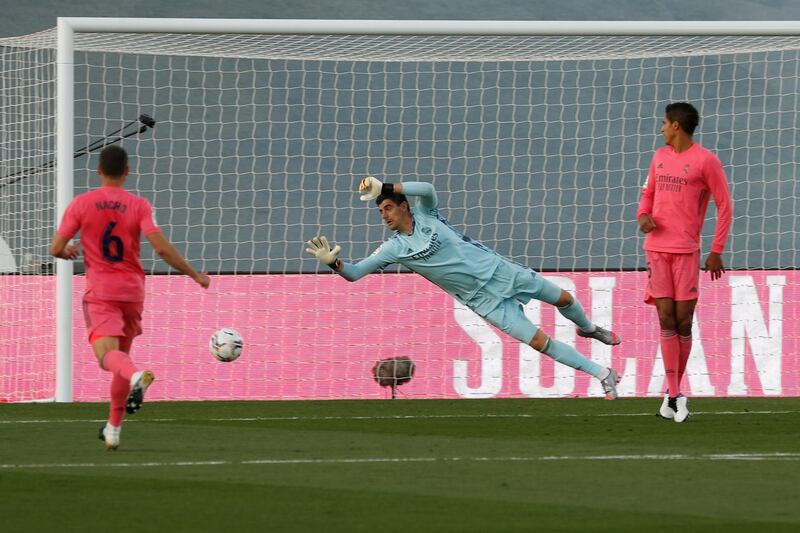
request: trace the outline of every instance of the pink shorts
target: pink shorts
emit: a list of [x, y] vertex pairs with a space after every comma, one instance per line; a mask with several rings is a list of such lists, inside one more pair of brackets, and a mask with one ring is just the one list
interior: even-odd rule
[[141, 320], [142, 320], [143, 302], [102, 301], [94, 300], [83, 299], [83, 308], [85, 321], [90, 344], [100, 337], [120, 337], [120, 349], [129, 349], [133, 339], [142, 333]]
[[663, 252], [646, 251], [646, 255], [648, 275], [648, 281], [645, 291], [645, 303], [655, 305], [654, 299], [661, 298], [670, 298], [676, 301], [697, 300], [699, 293], [699, 250], [693, 253], [683, 254]]

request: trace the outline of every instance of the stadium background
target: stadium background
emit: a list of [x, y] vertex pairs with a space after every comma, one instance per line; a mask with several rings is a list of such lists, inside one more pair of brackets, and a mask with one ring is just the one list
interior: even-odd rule
[[[124, 53], [84, 53], [76, 68], [76, 147], [82, 146], [144, 112], [156, 117], [156, 130], [124, 144], [133, 152], [134, 188], [153, 201], [159, 223], [199, 269], [240, 274], [326, 272], [302, 250], [305, 239], [319, 231], [345, 247], [345, 259], [361, 259], [387, 236], [373, 208], [358, 201], [353, 189], [362, 174], [433, 181], [442, 194], [443, 214], [470, 236], [535, 269], [553, 272], [590, 271], [598, 283], [617, 283], [614, 325], [649, 325], [653, 312], [639, 303], [643, 273], [644, 263], [634, 219], [639, 191], [652, 150], [660, 146], [659, 117], [667, 100], [704, 98], [700, 142], [715, 150], [728, 168], [737, 210], [726, 263], [744, 274], [727, 277], [722, 287], [751, 283], [750, 271], [796, 267], [798, 235], [794, 230], [797, 73], [783, 67], [781, 52], [726, 54], [724, 62], [691, 57], [576, 62], [521, 61], [375, 62], [383, 71], [374, 76], [369, 61], [351, 61], [343, 67], [314, 57], [305, 60], [163, 57], [158, 52], [135, 57]], [[296, 294], [258, 306], [267, 285], [280, 284], [282, 276], [236, 276], [223, 277], [199, 303], [173, 307], [202, 312], [188, 322], [180, 311], [155, 320], [141, 341], [143, 360], [166, 353], [203, 354], [191, 375], [214, 376], [228, 371], [207, 358], [204, 332], [235, 323], [250, 340], [248, 357], [236, 364], [236, 376], [215, 380], [222, 389], [204, 390], [203, 397], [229, 397], [258, 370], [279, 385], [313, 383], [313, 397], [359, 396], [375, 352], [356, 340], [348, 351], [347, 391], [324, 392], [297, 364], [336, 355], [341, 336], [310, 344], [296, 337], [305, 328], [357, 331], [350, 320], [363, 309], [380, 308], [375, 320], [386, 323], [395, 310], [358, 301], [397, 287], [390, 276], [378, 276], [353, 288], [335, 285], [344, 297], [332, 297], [331, 276], [303, 276], [320, 283], [298, 291], [324, 299], [343, 321], [327, 324], [333, 312], [310, 307]], [[9, 204], [0, 203], [0, 231], [15, 249], [48, 262], [46, 247], [54, 225], [52, 205], [41, 204], [39, 190], [52, 190], [51, 172], [24, 179], [29, 195], [7, 195]], [[729, 316], [744, 306], [761, 311], [757, 301], [729, 300], [708, 295], [715, 304], [703, 317], [704, 343], [714, 366], [744, 359], [744, 347], [712, 345], [728, 336]], [[447, 358], [427, 349], [414, 352], [426, 364], [477, 357], [476, 346], [459, 328], [452, 336], [414, 326], [410, 345], [443, 347]], [[645, 333], [624, 331], [627, 358], [638, 357], [639, 379], [625, 393], [656, 394], [656, 342]], [[74, 370], [86, 401], [101, 398], [102, 375], [90, 359], [76, 357]], [[781, 362], [780, 327], [770, 328], [774, 338], [752, 329], [730, 331], [737, 341], [746, 337], [763, 348], [763, 360]], [[153, 297], [179, 302], [186, 291], [177, 276], [157, 276], [149, 286]], [[762, 382], [764, 394], [794, 394], [794, 350], [787, 343], [783, 386]], [[76, 159], [76, 193], [93, 183], [96, 157]], [[165, 381], [204, 385], [174, 362]], [[9, 232], [21, 213], [36, 220], [38, 232]], [[51, 381], [28, 357], [25, 361], [44, 392]], [[85, 352], [79, 316], [72, 334], [75, 353]], [[145, 268], [152, 273], [166, 271], [145, 246]], [[380, 342], [385, 356], [408, 348], [400, 342]], [[599, 306], [592, 316], [611, 325], [610, 306]], [[637, 69], [648, 73], [641, 87], [625, 76]], [[435, 381], [443, 394], [450, 394], [455, 378]], [[753, 82], [759, 84], [767, 98], [747, 98]], [[34, 317], [19, 316], [15, 305], [9, 313], [29, 328]], [[314, 322], [300, 327], [289, 323], [294, 313]], [[189, 15], [175, 12], [145, 13], [133, 10], [118, 15]], [[425, 307], [450, 316], [450, 306], [437, 303]], [[45, 344], [40, 362], [51, 367], [51, 349]], [[498, 360], [516, 359], [514, 351], [500, 349]], [[592, 345], [592, 357], [601, 360], [611, 355]], [[728, 367], [712, 372], [715, 379], [728, 380]], [[779, 364], [758, 376], [781, 376]], [[256, 397], [291, 398], [282, 390]], [[54, 321], [44, 314], [37, 318], [46, 330]], [[341, 313], [343, 298], [354, 307], [352, 314]], [[431, 324], [451, 323], [452, 317], [439, 315]], [[797, 298], [787, 290], [787, 315]], [[263, 308], [270, 317], [255, 319], [254, 310]], [[230, 294], [252, 299], [230, 304]], [[7, 277], [23, 287], [28, 277]], [[434, 86], [433, 97], [415, 86]], [[500, 18], [523, 18], [511, 9]], [[785, 339], [792, 342], [798, 337], [787, 327]], [[512, 362], [504, 379], [516, 379]], [[420, 375], [408, 389], [426, 384]], [[539, 323], [549, 332], [553, 325], [545, 318]], [[379, 17], [370, 11], [348, 16]], [[699, 13], [688, 11], [685, 18], [703, 18]], [[450, 374], [425, 372], [432, 379]], [[423, 9], [418, 18], [435, 18]], [[746, 324], [761, 324], [761, 314]], [[348, 95], [340, 107], [338, 92]]]
[[[116, 531], [141, 531], [145, 509], [145, 529], [179, 531], [249, 531], [257, 528], [281, 531], [529, 531], [533, 528], [550, 531], [798, 531], [800, 512], [795, 503], [798, 483], [798, 398], [693, 398], [691, 424], [664, 423], [651, 416], [659, 402], [653, 398], [619, 401], [502, 399], [462, 401], [151, 402], [126, 428], [120, 453], [105, 453], [95, 435], [107, 404], [85, 403], [0, 404], [0, 440], [3, 444], [0, 471], [0, 501], [5, 531], [104, 531], [112, 524]], [[362, 0], [325, 1], [228, 0], [220, 3], [179, 1], [75, 2], [1, 0], [0, 37], [52, 28], [57, 14], [119, 16], [545, 19], [800, 19], [800, 4], [788, 1], [639, 2], [635, 0], [515, 2]], [[642, 148], [656, 146], [658, 130], [647, 119]], [[788, 331], [795, 308], [786, 307], [787, 338], [798, 338], [796, 328]], [[775, 231], [778, 219], [762, 216], [764, 232]], [[667, 471], [673, 478], [666, 502], [662, 481]], [[798, 302], [797, 290], [787, 286], [787, 302]], [[716, 295], [709, 293], [704, 310], [718, 306]], [[420, 276], [400, 276], [409, 282], [420, 283]], [[375, 239], [383, 233], [373, 217]], [[704, 336], [717, 340], [704, 322]]]
[[[777, 163], [796, 160], [795, 149], [770, 123], [797, 124], [792, 97], [745, 109], [738, 107], [736, 96], [747, 93], [750, 75], [747, 59], [736, 65], [702, 65], [702, 59], [688, 58], [685, 67], [673, 67], [638, 97], [645, 106], [605, 106], [593, 120], [594, 133], [607, 144], [562, 147], [556, 139], [573, 135], [585, 120], [586, 102], [578, 101], [559, 117], [548, 114], [548, 104], [558, 104], [562, 93], [546, 90], [575, 82], [567, 74], [549, 71], [546, 62], [537, 63], [547, 74], [515, 75], [507, 88], [485, 88], [478, 97], [496, 110], [513, 102], [515, 113], [538, 120], [522, 132], [519, 121], [500, 123], [496, 143], [468, 142], [481, 137], [482, 121], [464, 107], [459, 126], [422, 131], [421, 126], [371, 129], [361, 132], [335, 128], [337, 116], [324, 116], [325, 99], [335, 100], [335, 90], [321, 91], [315, 132], [320, 142], [272, 143], [268, 138], [301, 138], [291, 124], [276, 132], [271, 118], [292, 119], [292, 105], [277, 105], [258, 89], [237, 91], [236, 97], [247, 103], [255, 121], [238, 127], [231, 108], [215, 113], [213, 105], [221, 92], [192, 90], [191, 77], [163, 78], [171, 65], [156, 57], [145, 69], [155, 73], [142, 84], [174, 84], [178, 89], [153, 95], [144, 87], [105, 104], [100, 84], [90, 89], [86, 100], [76, 103], [76, 122], [76, 148], [142, 112], [185, 123], [209, 122], [248, 131], [235, 133], [237, 157], [219, 139], [226, 133], [213, 126], [186, 132], [178, 142], [168, 143], [170, 132], [164, 126], [129, 144], [141, 163], [134, 162], [135, 188], [153, 199], [157, 217], [184, 252], [208, 272], [317, 272], [317, 265], [301, 252], [308, 231], [318, 231], [345, 245], [345, 258], [356, 260], [369, 254], [386, 236], [376, 215], [352, 217], [353, 197], [347, 193], [361, 175], [376, 174], [392, 180], [432, 180], [442, 192], [443, 213], [472, 237], [484, 241], [501, 253], [541, 271], [608, 270], [641, 270], [644, 266], [634, 220], [638, 193], [652, 150], [661, 145], [659, 117], [667, 100], [708, 96], [707, 83], [695, 83], [684, 91], [670, 80], [693, 77], [701, 66], [703, 79], [713, 83], [715, 108], [707, 109], [696, 138], [717, 152], [729, 172], [736, 209], [726, 263], [734, 269], [795, 268], [800, 239], [794, 228], [794, 166]], [[629, 0], [608, 5], [598, 2], [504, 2], [490, 5], [478, 2], [332, 2], [328, 3], [230, 2], [223, 7], [143, 1], [116, 5], [85, 1], [70, 6], [69, 16], [284, 18], [555, 19], [701, 20], [706, 19], [800, 19], [800, 7], [788, 2], [678, 2], [650, 7]], [[8, 8], [14, 14], [0, 21], [0, 36], [17, 35], [54, 27], [59, 3], [35, 1]], [[46, 239], [35, 233], [14, 231], [12, 220], [2, 232], [12, 249], [46, 262]], [[292, 64], [251, 59], [243, 86], [262, 87], [274, 82], [265, 74], [275, 66], [290, 73]], [[613, 87], [607, 101], [625, 101], [625, 63], [595, 65], [609, 70], [599, 82]], [[93, 184], [95, 159], [76, 159], [76, 194]], [[451, 85], [468, 87], [485, 79], [479, 64], [466, 63]], [[327, 74], [324, 62], [304, 62], [304, 70], [319, 70], [318, 77], [301, 81], [321, 87], [337, 85], [337, 74]], [[415, 89], [383, 87], [382, 103], [391, 109], [414, 95]], [[167, 268], [145, 246], [145, 269], [161, 273]], [[365, 106], [346, 118], [355, 124], [369, 122], [371, 110]], [[358, 87], [357, 73], [343, 83], [355, 84], [354, 99], [373, 93], [372, 87]], [[424, 87], [436, 70], [420, 64], [417, 78]], [[275, 94], [289, 103], [303, 99], [303, 89]], [[798, 87], [785, 85], [766, 89], [767, 94], [792, 95]], [[186, 58], [180, 67], [188, 72], [199, 69], [202, 59]], [[77, 84], [100, 73], [87, 68], [76, 70]], [[221, 60], [211, 68], [223, 71], [239, 68], [233, 61]], [[239, 185], [244, 180], [243, 193], [231, 198], [216, 198]], [[541, 82], [543, 92], [520, 98], [521, 93]], [[775, 147], [754, 158], [749, 146]], [[317, 175], [326, 186], [317, 192], [308, 175]], [[658, 72], [658, 60], [642, 60], [643, 66]], [[534, 194], [504, 194], [515, 189], [532, 189]], [[436, 105], [431, 102], [421, 111], [436, 115]], [[458, 182], [436, 177], [463, 174]], [[558, 199], [536, 192], [558, 190]], [[298, 80], [283, 80], [287, 87], [299, 87]], [[164, 186], [164, 175], [172, 174], [172, 182]], [[246, 181], [258, 184], [248, 193]], [[17, 256], [18, 266], [31, 261]], [[748, 129], [762, 125], [754, 136]], [[386, 116], [386, 122], [406, 119]], [[232, 209], [204, 209], [229, 205]], [[185, 111], [174, 102], [186, 102]], [[706, 224], [706, 236], [715, 225]], [[168, 189], [168, 194], [147, 194]], [[749, 112], [749, 125], [741, 121]]]

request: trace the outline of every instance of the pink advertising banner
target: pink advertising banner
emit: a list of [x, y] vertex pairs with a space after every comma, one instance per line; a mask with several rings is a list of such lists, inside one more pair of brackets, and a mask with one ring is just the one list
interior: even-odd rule
[[[249, 399], [363, 399], [387, 397], [388, 391], [375, 384], [370, 371], [378, 359], [409, 355], [417, 366], [413, 380], [398, 389], [402, 398], [581, 397], [602, 395], [598, 381], [555, 362], [497, 331], [422, 277], [411, 274], [372, 275], [352, 284], [333, 274], [315, 275], [260, 275], [214, 276], [207, 292], [182, 276], [151, 276], [148, 280], [143, 335], [137, 338], [131, 355], [138, 366], [153, 369], [158, 379], [148, 395], [151, 400]], [[728, 273], [715, 283], [703, 278], [694, 327], [694, 342], [684, 385], [685, 392], [695, 396], [800, 396], [800, 359], [797, 321], [783, 319], [800, 314], [796, 271], [752, 271]], [[525, 307], [526, 314], [548, 334], [575, 346], [580, 352], [603, 365], [611, 365], [621, 373], [620, 396], [659, 396], [664, 386], [656, 309], [641, 302], [646, 272], [547, 274], [548, 278], [576, 295], [593, 321], [618, 331], [624, 342], [613, 348], [576, 336], [573, 326], [548, 305], [533, 300]], [[54, 343], [43, 341], [45, 353], [32, 357], [21, 373], [18, 345], [0, 344], [0, 401], [18, 401], [53, 391]], [[109, 376], [98, 368], [87, 341], [80, 304], [84, 277], [74, 278], [74, 397], [75, 401], [106, 401]], [[2, 335], [5, 340], [35, 333], [44, 340], [52, 334], [52, 299], [41, 306], [30, 304], [0, 309]], [[246, 340], [242, 358], [232, 363], [219, 363], [208, 353], [208, 337], [221, 326], [237, 329]], [[20, 301], [29, 293], [17, 284], [52, 286], [52, 277], [3, 277], [0, 281], [3, 293]], [[40, 286], [32, 294], [48, 293]]]

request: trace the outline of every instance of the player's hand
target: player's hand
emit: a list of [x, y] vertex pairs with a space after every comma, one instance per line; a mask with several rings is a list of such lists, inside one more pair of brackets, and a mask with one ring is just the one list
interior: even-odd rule
[[308, 241], [306, 251], [315, 256], [323, 265], [332, 266], [337, 260], [337, 258], [342, 248], [337, 244], [332, 250], [325, 236], [317, 236]]
[[642, 214], [638, 219], [639, 227], [641, 232], [645, 233], [649, 233], [655, 229], [656, 227], [655, 223], [651, 215], [647, 214]]
[[708, 256], [705, 263], [705, 270], [710, 273], [711, 279], [712, 281], [720, 279], [725, 271], [722, 260], [721, 255], [717, 253], [711, 252]]
[[198, 273], [194, 279], [195, 282], [199, 284], [202, 288], [206, 289], [209, 287], [210, 283], [210, 277], [205, 273]]
[[360, 197], [361, 200], [368, 201], [376, 199], [381, 193], [383, 185], [381, 181], [371, 176], [363, 178], [359, 186], [359, 190], [362, 194]]
[[63, 250], [60, 257], [66, 260], [74, 260], [78, 258], [80, 254], [80, 250], [78, 245], [68, 244]]

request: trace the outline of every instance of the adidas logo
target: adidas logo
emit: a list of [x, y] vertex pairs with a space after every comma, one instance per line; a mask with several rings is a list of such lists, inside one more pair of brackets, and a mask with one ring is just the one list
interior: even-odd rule
[[698, 291], [696, 287], [692, 287], [689, 291], [691, 293], [697, 293]]

